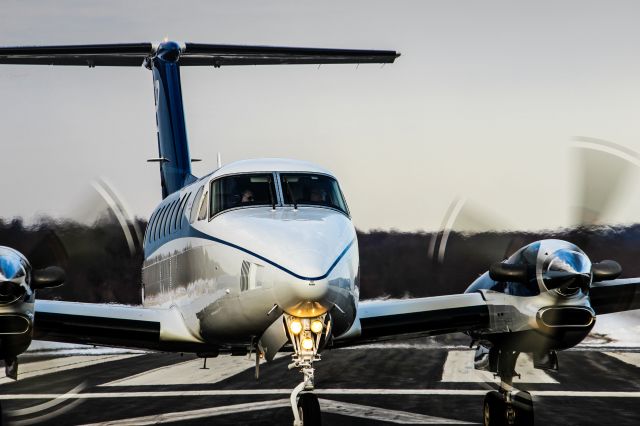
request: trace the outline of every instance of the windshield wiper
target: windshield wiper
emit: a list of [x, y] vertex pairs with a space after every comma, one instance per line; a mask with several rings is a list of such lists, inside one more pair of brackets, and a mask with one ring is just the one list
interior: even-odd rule
[[297, 203], [290, 186], [288, 179], [285, 177], [283, 177], [283, 179], [287, 188], [287, 191], [290, 198], [294, 206], [294, 210], [297, 210]]
[[273, 177], [269, 176], [268, 181], [269, 190], [272, 207], [272, 211], [273, 209], [275, 212], [276, 207], [276, 203], [275, 198], [273, 192], [272, 184], [273, 184], [272, 178]]

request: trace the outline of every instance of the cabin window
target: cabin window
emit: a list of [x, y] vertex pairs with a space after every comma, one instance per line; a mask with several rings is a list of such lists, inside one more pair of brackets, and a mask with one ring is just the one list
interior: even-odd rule
[[280, 177], [283, 195], [285, 204], [294, 205], [312, 205], [330, 207], [341, 211], [348, 215], [348, 209], [342, 193], [336, 180], [330, 176], [304, 173], [281, 173]]
[[190, 223], [193, 223], [196, 219], [199, 209], [200, 205], [200, 201], [202, 193], [204, 190], [204, 185], [200, 187], [200, 188], [197, 192], [194, 199], [191, 207], [190, 216]]
[[157, 240], [160, 236], [159, 232], [161, 224], [163, 223], [163, 219], [164, 213], [166, 210], [167, 206], [163, 206], [161, 210], [158, 214], [155, 224], [154, 223], [153, 238], [155, 240]]
[[173, 232], [178, 228], [175, 226], [176, 222], [176, 218], [178, 214], [182, 202], [182, 198], [179, 198], [175, 200], [175, 206], [172, 212], [171, 217], [171, 221], [169, 225], [169, 233]]
[[167, 204], [161, 218], [158, 234], [159, 238], [163, 238], [165, 236], [166, 226], [167, 221], [171, 206], [171, 204]]
[[187, 193], [184, 197], [176, 218], [175, 229], [182, 228], [182, 217], [184, 213], [185, 209], [186, 206], [190, 197], [191, 193]]
[[262, 174], [247, 174], [228, 176], [214, 180], [211, 184], [211, 217], [225, 210], [243, 207], [268, 206], [273, 206], [277, 204], [276, 193], [272, 174], [260, 173]]
[[157, 215], [157, 211], [151, 215], [151, 216], [147, 224], [145, 232], [145, 239], [147, 243], [151, 241], [152, 232], [151, 232], [155, 219]]

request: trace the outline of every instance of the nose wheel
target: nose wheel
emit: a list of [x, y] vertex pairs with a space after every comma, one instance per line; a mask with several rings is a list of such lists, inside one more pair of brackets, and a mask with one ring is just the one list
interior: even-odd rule
[[301, 393], [298, 399], [297, 406], [301, 424], [305, 426], [321, 426], [321, 415], [320, 408], [317, 396], [312, 393]]

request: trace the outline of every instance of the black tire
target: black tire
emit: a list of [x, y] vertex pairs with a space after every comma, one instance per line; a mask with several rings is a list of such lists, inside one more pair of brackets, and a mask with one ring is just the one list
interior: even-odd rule
[[534, 426], [534, 414], [533, 401], [531, 396], [529, 392], [518, 392], [514, 397], [513, 405], [516, 411], [515, 420], [515, 425], [520, 426]]
[[321, 426], [321, 413], [319, 404], [318, 399], [316, 395], [311, 393], [304, 393], [299, 395], [298, 402], [298, 411], [304, 426]]
[[505, 410], [506, 406], [500, 393], [496, 391], [488, 392], [484, 398], [483, 411], [483, 426], [502, 426], [506, 424]]

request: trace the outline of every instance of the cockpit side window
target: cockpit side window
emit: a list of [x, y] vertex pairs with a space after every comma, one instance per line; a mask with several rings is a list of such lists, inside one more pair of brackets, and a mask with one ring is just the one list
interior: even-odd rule
[[281, 173], [280, 177], [285, 204], [300, 205], [314, 205], [330, 207], [341, 211], [348, 215], [348, 209], [342, 193], [336, 180], [330, 176], [304, 173]]
[[190, 213], [190, 218], [189, 222], [192, 223], [195, 221], [199, 211], [199, 208], [201, 204], [201, 199], [202, 193], [204, 190], [204, 185], [199, 188], [193, 200]]
[[276, 194], [273, 176], [271, 173], [261, 173], [257, 174], [246, 174], [227, 176], [212, 181], [211, 186], [210, 213], [211, 217], [225, 210], [242, 207], [271, 206], [277, 204]]
[[198, 220], [202, 220], [207, 218], [207, 212], [209, 197], [209, 193], [210, 192], [206, 191], [201, 203], [200, 210], [200, 211], [198, 215]]

